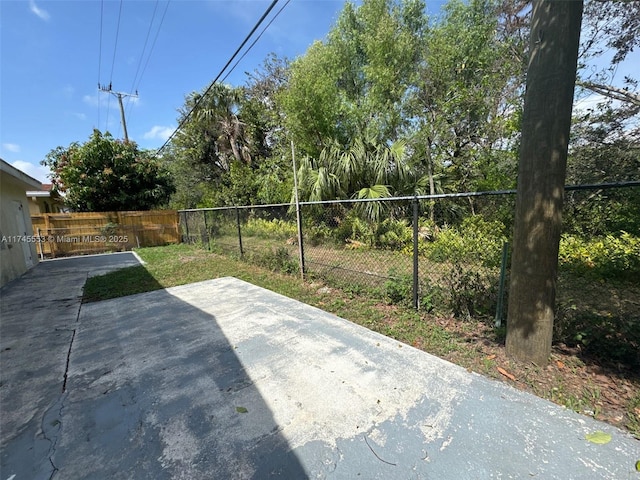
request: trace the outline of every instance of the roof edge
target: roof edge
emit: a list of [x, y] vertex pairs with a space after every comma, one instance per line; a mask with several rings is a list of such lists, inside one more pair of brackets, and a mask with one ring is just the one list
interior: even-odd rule
[[4, 160], [0, 158], [0, 170], [3, 174], [7, 174], [15, 178], [25, 184], [27, 189], [42, 190], [42, 183], [39, 181], [13, 166]]

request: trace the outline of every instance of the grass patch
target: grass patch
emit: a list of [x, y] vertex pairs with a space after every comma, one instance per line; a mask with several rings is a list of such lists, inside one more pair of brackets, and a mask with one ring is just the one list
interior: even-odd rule
[[97, 301], [156, 290], [162, 288], [144, 266], [133, 266], [114, 271], [104, 275], [89, 278], [85, 284], [83, 296], [83, 303]]
[[[280, 270], [294, 262], [294, 257], [283, 250], [271, 250], [259, 257], [254, 254], [245, 255], [246, 261], [212, 252], [193, 246], [182, 244], [136, 250], [146, 265], [127, 268], [89, 279], [85, 286], [83, 301], [90, 302], [217, 278], [231, 276], [322, 309], [401, 342], [431, 353], [468, 369], [511, 384], [579, 412], [624, 428], [640, 438], [640, 380], [635, 369], [619, 365], [612, 367], [592, 359], [590, 345], [614, 341], [620, 334], [602, 330], [601, 323], [590, 321], [581, 342], [569, 342], [578, 318], [606, 318], [601, 310], [604, 300], [618, 299], [618, 318], [636, 318], [635, 303], [625, 301], [629, 287], [612, 285], [579, 283], [561, 276], [560, 285], [567, 312], [558, 320], [559, 336], [566, 341], [555, 345], [551, 363], [546, 367], [520, 364], [508, 359], [504, 350], [505, 328], [498, 330], [472, 314], [463, 321], [432, 307], [418, 312], [406, 305], [390, 303], [394, 295], [404, 296], [407, 289], [406, 279], [402, 277], [382, 285], [378, 291], [351, 283], [340, 288], [313, 277], [302, 283], [297, 275], [284, 274]], [[613, 350], [620, 360], [627, 358], [629, 352]], [[263, 267], [248, 262], [258, 259]], [[625, 333], [633, 338], [633, 329]], [[505, 376], [505, 371], [516, 380]]]

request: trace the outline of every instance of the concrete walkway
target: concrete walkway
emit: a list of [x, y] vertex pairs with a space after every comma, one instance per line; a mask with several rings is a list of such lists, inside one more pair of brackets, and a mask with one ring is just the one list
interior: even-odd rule
[[[242, 479], [246, 478], [423, 479], [640, 479], [633, 464], [640, 459], [640, 443], [626, 433], [481, 376], [309, 306], [230, 277], [80, 306], [81, 287], [88, 273], [136, 262], [125, 254], [45, 262], [2, 290], [1, 351], [1, 479]], [[606, 431], [613, 439], [604, 446], [585, 441], [585, 434]]]

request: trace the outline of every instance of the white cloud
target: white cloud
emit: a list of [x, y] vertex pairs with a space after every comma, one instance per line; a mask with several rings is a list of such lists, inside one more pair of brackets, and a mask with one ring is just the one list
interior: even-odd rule
[[83, 98], [83, 102], [91, 106], [93, 106], [97, 107], [99, 105], [98, 96], [100, 95], [99, 93], [95, 95], [84, 95]]
[[99, 91], [92, 95], [88, 94], [84, 95], [82, 99], [84, 103], [88, 105], [93, 107], [106, 106], [107, 98], [109, 94], [107, 92]]
[[36, 15], [43, 20], [47, 21], [51, 18], [48, 12], [40, 8], [35, 4], [35, 0], [30, 0], [29, 5], [30, 11]]
[[21, 151], [21, 149], [19, 145], [10, 143], [3, 143], [2, 145], [3, 149], [4, 149], [10, 152], [17, 153]]
[[148, 140], [157, 139], [165, 141], [171, 136], [175, 129], [174, 127], [157, 126], [153, 126], [149, 131], [143, 134], [143, 138]]
[[40, 165], [35, 165], [30, 162], [19, 160], [11, 163], [12, 166], [20, 170], [30, 176], [38, 180], [42, 183], [50, 183], [50, 179], [48, 179], [48, 175], [51, 173], [48, 167]]

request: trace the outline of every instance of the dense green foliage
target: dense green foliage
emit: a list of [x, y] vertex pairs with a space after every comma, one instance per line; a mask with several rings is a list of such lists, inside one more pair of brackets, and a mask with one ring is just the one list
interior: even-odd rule
[[[303, 55], [291, 61], [271, 55], [243, 86], [216, 85], [187, 96], [178, 121], [195, 109], [162, 158], [178, 183], [171, 205], [180, 208], [289, 202], [293, 200], [293, 151], [295, 147], [300, 200], [380, 199], [357, 205], [318, 205], [304, 209], [304, 237], [309, 246], [327, 243], [344, 250], [378, 249], [380, 254], [411, 255], [413, 236], [410, 205], [383, 201], [389, 197], [509, 189], [515, 188], [528, 51], [530, 8], [528, 1], [450, 0], [438, 16], [428, 16], [423, 0], [365, 0], [358, 5], [348, 2], [324, 40], [315, 41]], [[625, 78], [623, 92], [612, 86], [615, 72], [636, 42], [633, 32], [640, 18], [640, 8], [600, 8], [600, 2], [587, 2], [580, 55], [577, 99], [591, 91], [603, 95], [598, 106], [575, 108], [566, 184], [581, 184], [637, 180], [640, 169], [639, 100], [636, 79]], [[497, 274], [503, 245], [512, 235], [515, 198], [498, 196], [420, 201], [420, 257], [449, 272], [435, 283], [422, 285], [422, 306], [428, 310], [440, 305], [460, 316], [486, 315], [495, 307]], [[640, 233], [640, 188], [569, 191], [565, 196], [560, 263], [560, 274], [584, 275], [601, 280], [634, 278], [639, 273], [637, 244]], [[246, 234], [264, 240], [288, 241], [297, 235], [294, 223], [250, 218]], [[296, 270], [288, 252], [275, 246], [268, 253], [251, 253], [253, 260], [272, 269]], [[406, 301], [409, 286], [403, 274], [393, 275], [386, 288], [388, 298]], [[603, 44], [613, 49], [614, 59], [608, 64], [602, 59]]]
[[51, 169], [54, 188], [65, 194], [65, 204], [75, 211], [112, 211], [149, 210], [166, 205], [170, 196], [175, 190], [172, 178], [169, 174], [149, 152], [139, 150], [136, 144], [113, 139], [109, 133], [103, 134], [96, 129], [88, 141], [83, 144], [75, 142], [67, 147], [59, 147], [51, 151], [42, 163]]
[[621, 232], [619, 236], [608, 235], [601, 237], [593, 237], [586, 239], [573, 235], [565, 235], [561, 238], [559, 257], [560, 265], [575, 272], [597, 278], [628, 279], [635, 279], [640, 278], [640, 238], [633, 236], [626, 232]]
[[[428, 15], [424, 0], [366, 0], [358, 6], [348, 1], [325, 39], [314, 42], [303, 55], [291, 61], [271, 54], [242, 86], [216, 85], [188, 95], [178, 120], [187, 120], [163, 156], [178, 185], [171, 206], [182, 208], [289, 202], [293, 197], [292, 142], [295, 146], [301, 200], [382, 199], [392, 196], [515, 188], [527, 56], [530, 10], [525, 1], [505, 2], [494, 0], [449, 1], [438, 16]], [[590, 111], [577, 110], [570, 152], [567, 183], [573, 184], [636, 179], [638, 170], [637, 105], [610, 96]], [[619, 20], [623, 8], [606, 11], [587, 2], [580, 66], [581, 85], [607, 85], [617, 65], [625, 59], [630, 47], [625, 42], [640, 18], [634, 6], [629, 19]], [[624, 230], [637, 236], [640, 200], [637, 188], [589, 195], [571, 194], [567, 196], [566, 230], [571, 233], [604, 235]], [[501, 221], [509, 230], [513, 206], [469, 199], [453, 208], [441, 202], [422, 202], [422, 213], [439, 226], [459, 226], [466, 217], [481, 214], [489, 221]], [[359, 208], [360, 219], [373, 222], [399, 215], [380, 201]], [[617, 52], [611, 66], [602, 67], [603, 44]], [[635, 79], [626, 78], [627, 98], [634, 99]], [[354, 222], [337, 214], [340, 221]]]
[[290, 197], [293, 185], [290, 155], [286, 158], [281, 154], [287, 146], [282, 133], [282, 119], [275, 103], [275, 96], [283, 86], [287, 75], [287, 62], [271, 56], [266, 60], [261, 70], [254, 72], [246, 86], [238, 87], [216, 84], [200, 92], [194, 92], [188, 95], [184, 106], [180, 111], [179, 123], [188, 118], [168, 149], [163, 155], [163, 160], [176, 179], [177, 191], [172, 200], [172, 206], [180, 208], [211, 207], [225, 205], [261, 204], [287, 202]]

